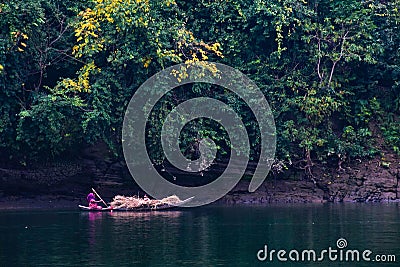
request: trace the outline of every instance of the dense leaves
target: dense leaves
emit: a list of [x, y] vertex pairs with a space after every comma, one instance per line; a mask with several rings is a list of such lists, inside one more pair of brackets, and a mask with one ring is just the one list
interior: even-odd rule
[[[194, 1], [110, 0], [75, 1], [20, 1], [14, 0], [0, 4], [0, 100], [0, 144], [3, 158], [21, 161], [55, 157], [61, 153], [74, 153], [83, 145], [103, 141], [119, 156], [122, 119], [127, 103], [140, 84], [159, 70], [177, 63], [204, 60], [217, 61], [239, 69], [251, 77], [263, 91], [273, 110], [276, 121], [278, 142], [277, 159], [310, 172], [314, 163], [335, 162], [340, 165], [344, 161], [373, 155], [378, 152], [373, 138], [383, 136], [388, 147], [399, 153], [400, 71], [400, 1], [353, 1], [243, 0]], [[257, 155], [258, 129], [251, 113], [240, 99], [221, 89], [212, 89], [204, 85], [187, 86], [175, 95], [166, 98], [160, 113], [165, 117], [167, 110], [186, 99], [200, 95], [213, 96], [224, 101], [240, 112], [249, 133], [253, 138], [252, 153]], [[229, 141], [223, 130], [205, 120], [200, 120], [185, 131], [181, 139], [182, 150], [189, 157], [196, 157], [195, 134], [212, 137], [219, 145], [220, 155], [227, 154]], [[161, 161], [163, 157], [158, 146], [149, 146], [154, 159]], [[161, 117], [155, 115], [153, 122], [155, 128]]]

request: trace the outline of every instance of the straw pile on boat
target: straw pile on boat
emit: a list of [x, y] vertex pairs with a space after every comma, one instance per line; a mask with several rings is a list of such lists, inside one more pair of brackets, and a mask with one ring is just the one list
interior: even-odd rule
[[159, 206], [162, 205], [175, 205], [180, 203], [182, 201], [175, 195], [174, 195], [164, 198], [160, 200], [154, 200], [146, 198], [140, 198], [136, 196], [132, 196], [128, 197], [120, 195], [118, 195], [113, 198], [113, 201], [109, 204], [115, 209], [128, 209], [133, 210], [138, 208], [149, 207], [155, 209]]

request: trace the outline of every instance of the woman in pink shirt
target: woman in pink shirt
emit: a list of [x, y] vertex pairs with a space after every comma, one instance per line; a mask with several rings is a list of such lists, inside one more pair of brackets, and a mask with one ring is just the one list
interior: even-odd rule
[[101, 202], [100, 200], [98, 201], [95, 200], [95, 195], [93, 193], [89, 193], [87, 196], [87, 200], [89, 204], [89, 208], [92, 209], [102, 209], [102, 207], [98, 205], [97, 206], [97, 202]]

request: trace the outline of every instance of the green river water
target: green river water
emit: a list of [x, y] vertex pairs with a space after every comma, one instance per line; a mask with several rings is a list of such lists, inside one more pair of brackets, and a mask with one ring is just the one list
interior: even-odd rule
[[[241, 206], [237, 207], [206, 207], [187, 209], [176, 211], [164, 211], [141, 213], [108, 212], [104, 213], [87, 213], [75, 210], [57, 211], [0, 211], [0, 266], [157, 266], [400, 266], [400, 205], [395, 203], [391, 204], [324, 204], [254, 207]], [[371, 251], [366, 260], [362, 259], [353, 262], [332, 260], [325, 253], [322, 262], [318, 261], [321, 251], [330, 247], [337, 250], [338, 259], [340, 250], [345, 256], [346, 250]], [[285, 250], [287, 262], [279, 260], [273, 253], [272, 261], [268, 258], [261, 262], [257, 257], [258, 252], [261, 260], [265, 254], [265, 245], [269, 254], [271, 250]], [[301, 253], [305, 250], [316, 250], [317, 260], [301, 260]], [[288, 253], [292, 250], [300, 251], [299, 262], [295, 258], [295, 251], [291, 254], [294, 260], [288, 259]], [[348, 245], [339, 249], [336, 241], [342, 237]], [[377, 262], [376, 254], [382, 259], [393, 261], [395, 256], [396, 262]]]

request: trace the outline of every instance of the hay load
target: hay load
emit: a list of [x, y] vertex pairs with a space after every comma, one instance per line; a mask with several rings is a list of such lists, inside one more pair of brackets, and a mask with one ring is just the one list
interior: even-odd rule
[[178, 196], [174, 195], [164, 198], [160, 200], [154, 200], [147, 198], [140, 198], [136, 196], [132, 196], [128, 197], [120, 195], [118, 195], [113, 198], [113, 201], [109, 204], [115, 209], [124, 209], [133, 210], [141, 208], [147, 208], [149, 207], [153, 209], [157, 209], [158, 206], [172, 205], [176, 205], [182, 202], [179, 198]]
[[174, 195], [164, 198], [161, 200], [159, 201], [163, 204], [168, 204], [170, 205], [179, 204], [181, 201], [178, 196]]

